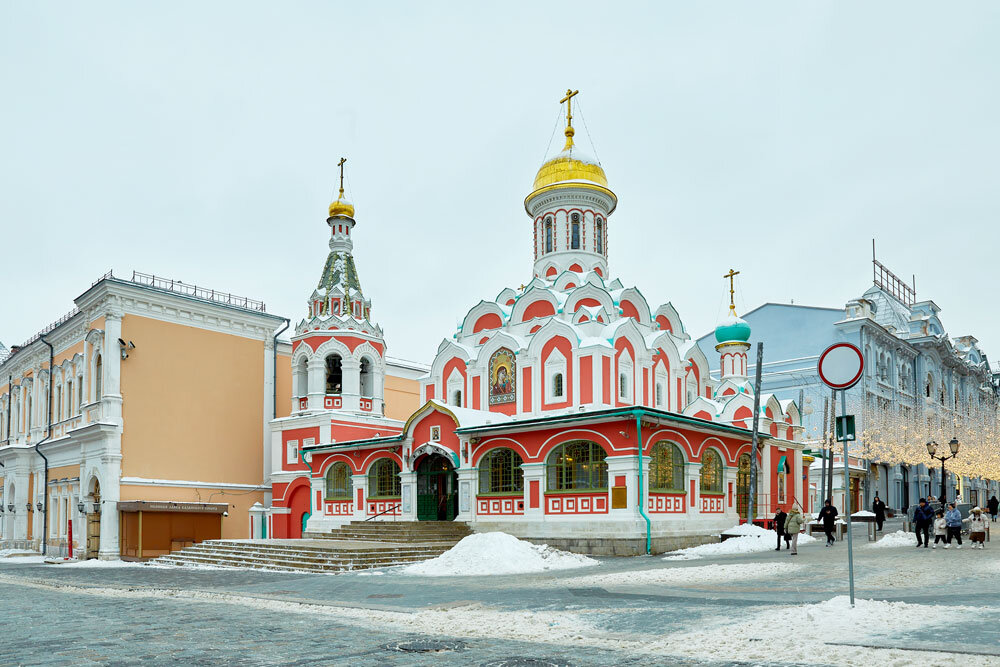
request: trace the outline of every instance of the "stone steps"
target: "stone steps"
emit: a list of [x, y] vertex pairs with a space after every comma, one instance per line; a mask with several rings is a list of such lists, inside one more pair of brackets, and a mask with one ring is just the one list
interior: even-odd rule
[[453, 544], [472, 533], [467, 524], [455, 522], [406, 522], [386, 521], [376, 522], [352, 521], [351, 523], [329, 532], [314, 535], [318, 538], [362, 541], [424, 543], [433, 542]]

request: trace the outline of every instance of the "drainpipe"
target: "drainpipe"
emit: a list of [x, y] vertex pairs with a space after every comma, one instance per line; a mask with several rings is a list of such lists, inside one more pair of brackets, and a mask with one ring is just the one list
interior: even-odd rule
[[272, 418], [276, 420], [277, 416], [278, 391], [277, 386], [277, 350], [278, 338], [290, 325], [290, 320], [285, 317], [283, 326], [273, 335], [273, 370], [272, 374], [273, 392], [273, 407]]
[[42, 542], [42, 556], [46, 555], [47, 549], [48, 521], [48, 504], [49, 459], [41, 452], [40, 446], [51, 438], [52, 426], [52, 403], [54, 376], [54, 347], [46, 340], [45, 336], [40, 336], [40, 340], [48, 347], [50, 352], [49, 365], [47, 412], [47, 418], [46, 437], [34, 445], [36, 453], [44, 459], [44, 477], [43, 494], [44, 500]]
[[645, 521], [646, 525], [646, 555], [651, 555], [651, 521], [645, 510], [643, 492], [644, 485], [643, 468], [643, 456], [642, 449], [643, 445], [641, 429], [641, 416], [646, 412], [639, 408], [632, 410], [636, 420], [637, 445], [638, 457], [639, 510], [640, 514]]
[[309, 516], [311, 517], [313, 510], [313, 494], [311, 482], [313, 475], [313, 470], [310, 462], [305, 459], [305, 452], [300, 449], [300, 460], [308, 467], [309, 471], [308, 481], [309, 483], [308, 487], [309, 507]]

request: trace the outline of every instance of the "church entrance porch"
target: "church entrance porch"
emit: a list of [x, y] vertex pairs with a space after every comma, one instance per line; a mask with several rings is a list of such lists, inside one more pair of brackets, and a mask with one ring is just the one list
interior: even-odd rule
[[457, 475], [454, 466], [448, 458], [438, 454], [431, 454], [424, 457], [417, 467], [417, 520], [422, 521], [453, 521], [458, 514]]

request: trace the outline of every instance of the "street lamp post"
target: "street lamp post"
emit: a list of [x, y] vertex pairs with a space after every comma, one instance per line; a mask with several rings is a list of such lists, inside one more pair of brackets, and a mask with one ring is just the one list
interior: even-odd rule
[[959, 449], [959, 441], [954, 436], [949, 443], [949, 447], [951, 452], [951, 456], [937, 456], [936, 453], [938, 445], [933, 440], [928, 442], [926, 446], [929, 454], [931, 458], [941, 461], [942, 466], [941, 473], [941, 500], [942, 508], [946, 507], [946, 488], [945, 465], [945, 461], [950, 459], [956, 457]]

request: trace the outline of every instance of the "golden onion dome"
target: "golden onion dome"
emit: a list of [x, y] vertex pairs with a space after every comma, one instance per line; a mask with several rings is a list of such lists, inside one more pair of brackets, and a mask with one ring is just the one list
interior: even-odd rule
[[604, 170], [595, 159], [585, 153], [575, 146], [573, 141], [574, 131], [573, 126], [568, 126], [565, 131], [566, 143], [562, 151], [558, 154], [544, 163], [537, 172], [534, 182], [533, 191], [557, 183], [577, 181], [586, 181], [608, 188], [608, 183]]
[[341, 187], [337, 200], [330, 204], [329, 209], [329, 217], [348, 217], [353, 218], [355, 214], [355, 210], [353, 204], [344, 197], [344, 191]]

